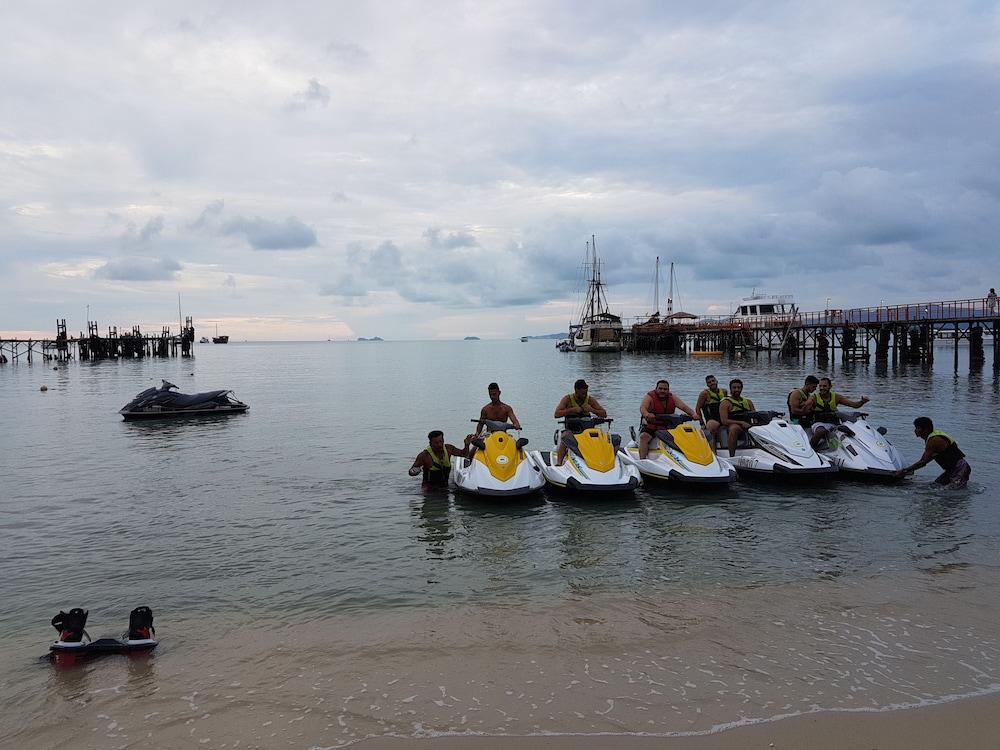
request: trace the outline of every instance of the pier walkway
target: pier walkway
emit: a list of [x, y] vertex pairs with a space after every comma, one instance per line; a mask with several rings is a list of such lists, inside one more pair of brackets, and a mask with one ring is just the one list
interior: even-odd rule
[[133, 326], [132, 330], [119, 333], [116, 326], [109, 327], [107, 336], [100, 336], [97, 322], [89, 321], [87, 335], [80, 333], [78, 337], [68, 337], [65, 319], [57, 319], [56, 324], [56, 337], [52, 339], [38, 339], [0, 338], [0, 364], [23, 362], [32, 363], [37, 356], [44, 361], [64, 361], [75, 358], [80, 360], [125, 359], [149, 357], [191, 356], [195, 333], [192, 318], [188, 317], [179, 335], [171, 335], [169, 327], [164, 326], [159, 334], [143, 334], [138, 326]]

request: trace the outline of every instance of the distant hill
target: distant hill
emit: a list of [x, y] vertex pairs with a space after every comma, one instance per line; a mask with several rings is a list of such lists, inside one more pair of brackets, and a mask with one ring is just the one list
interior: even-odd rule
[[469, 341], [480, 340], [480, 337], [476, 336], [466, 336], [463, 340]]
[[357, 341], [362, 342], [380, 342], [385, 340], [380, 337], [377, 336], [369, 338], [362, 337], [358, 337]]
[[568, 333], [561, 332], [559, 333], [553, 333], [544, 335], [530, 336], [525, 337], [531, 339], [561, 339], [568, 338]]

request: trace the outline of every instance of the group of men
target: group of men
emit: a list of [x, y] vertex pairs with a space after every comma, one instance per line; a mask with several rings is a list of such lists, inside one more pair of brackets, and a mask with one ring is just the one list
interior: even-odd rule
[[[662, 378], [643, 398], [639, 407], [642, 425], [639, 440], [639, 457], [644, 460], [648, 456], [649, 446], [658, 429], [662, 429], [661, 418], [679, 411], [700, 422], [711, 444], [715, 444], [722, 426], [727, 428], [726, 441], [729, 455], [734, 457], [741, 437], [752, 425], [752, 413], [756, 410], [752, 400], [743, 396], [743, 381], [732, 378], [727, 389], [720, 387], [715, 375], [708, 375], [693, 409], [671, 392], [669, 382]], [[422, 473], [426, 485], [447, 485], [452, 456], [469, 457], [474, 451], [473, 442], [489, 421], [508, 423], [520, 431], [521, 427], [511, 406], [501, 401], [499, 385], [495, 382], [488, 385], [489, 402], [482, 408], [476, 432], [466, 436], [462, 449], [445, 442], [442, 430], [434, 430], [428, 434], [428, 444], [416, 457], [409, 471], [413, 477]], [[808, 375], [802, 387], [789, 392], [787, 399], [789, 418], [810, 433], [810, 444], [815, 450], [837, 426], [837, 406], [860, 408], [871, 400], [866, 396], [855, 399], [834, 392], [831, 378]], [[901, 478], [935, 461], [944, 471], [934, 482], [950, 488], [961, 488], [967, 484], [971, 469], [954, 439], [935, 428], [930, 417], [919, 417], [913, 422], [915, 435], [925, 441], [925, 449], [920, 459], [896, 473]], [[585, 380], [577, 379], [572, 392], [562, 397], [554, 410], [555, 419], [598, 417], [607, 419], [607, 411], [589, 392], [589, 387]], [[565, 441], [560, 441], [554, 463], [561, 466], [566, 456]], [[573, 424], [567, 424], [567, 431], [574, 431]]]

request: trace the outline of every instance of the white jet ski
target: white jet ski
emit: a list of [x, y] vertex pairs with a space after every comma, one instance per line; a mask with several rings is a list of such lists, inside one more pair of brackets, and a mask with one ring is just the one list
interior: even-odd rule
[[639, 459], [639, 444], [635, 427], [630, 428], [632, 439], [625, 447], [626, 461], [630, 462], [639, 470], [643, 477], [682, 483], [713, 485], [727, 485], [737, 480], [737, 473], [727, 460], [716, 455], [697, 422], [686, 415], [660, 415], [657, 420], [657, 435], [651, 439], [646, 459]]
[[759, 411], [750, 413], [749, 417], [753, 426], [742, 434], [736, 449], [736, 455], [730, 458], [728, 448], [728, 429], [725, 425], [718, 430], [716, 454], [725, 459], [740, 473], [749, 477], [766, 478], [813, 478], [828, 477], [838, 471], [828, 457], [819, 455], [811, 448], [809, 439], [802, 427], [785, 419], [781, 412]]
[[840, 424], [820, 444], [818, 452], [827, 458], [844, 474], [850, 477], [895, 480], [895, 472], [903, 468], [903, 462], [896, 448], [885, 436], [887, 432], [886, 428], [881, 426], [874, 428], [867, 421], [868, 414], [863, 412], [838, 414]]
[[[476, 449], [472, 457], [458, 460], [452, 468], [450, 476], [458, 490], [478, 495], [497, 497], [510, 497], [527, 495], [539, 491], [545, 483], [540, 470], [528, 459], [523, 447], [529, 442], [526, 438], [516, 438], [508, 432], [514, 429], [512, 424], [482, 419], [489, 432], [485, 437], [477, 437], [471, 442]], [[472, 419], [477, 423], [482, 420]]]
[[633, 492], [641, 483], [640, 473], [633, 463], [626, 460], [621, 451], [621, 437], [608, 432], [612, 419], [568, 417], [561, 421], [572, 434], [560, 438], [560, 429], [555, 432], [554, 441], [557, 446], [561, 440], [567, 447], [566, 458], [561, 466], [555, 465], [556, 451], [533, 451], [529, 453], [530, 460], [538, 467], [548, 484], [555, 488], [585, 492]]

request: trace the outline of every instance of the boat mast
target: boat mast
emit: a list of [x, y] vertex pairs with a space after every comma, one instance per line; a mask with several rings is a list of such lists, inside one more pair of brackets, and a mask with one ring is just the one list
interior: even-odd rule
[[673, 298], [674, 276], [674, 263], [671, 261], [670, 270], [669, 291], [667, 301], [667, 316], [670, 317], [673, 313]]
[[659, 255], [656, 259], [654, 281], [654, 314], [658, 319], [659, 317]]

